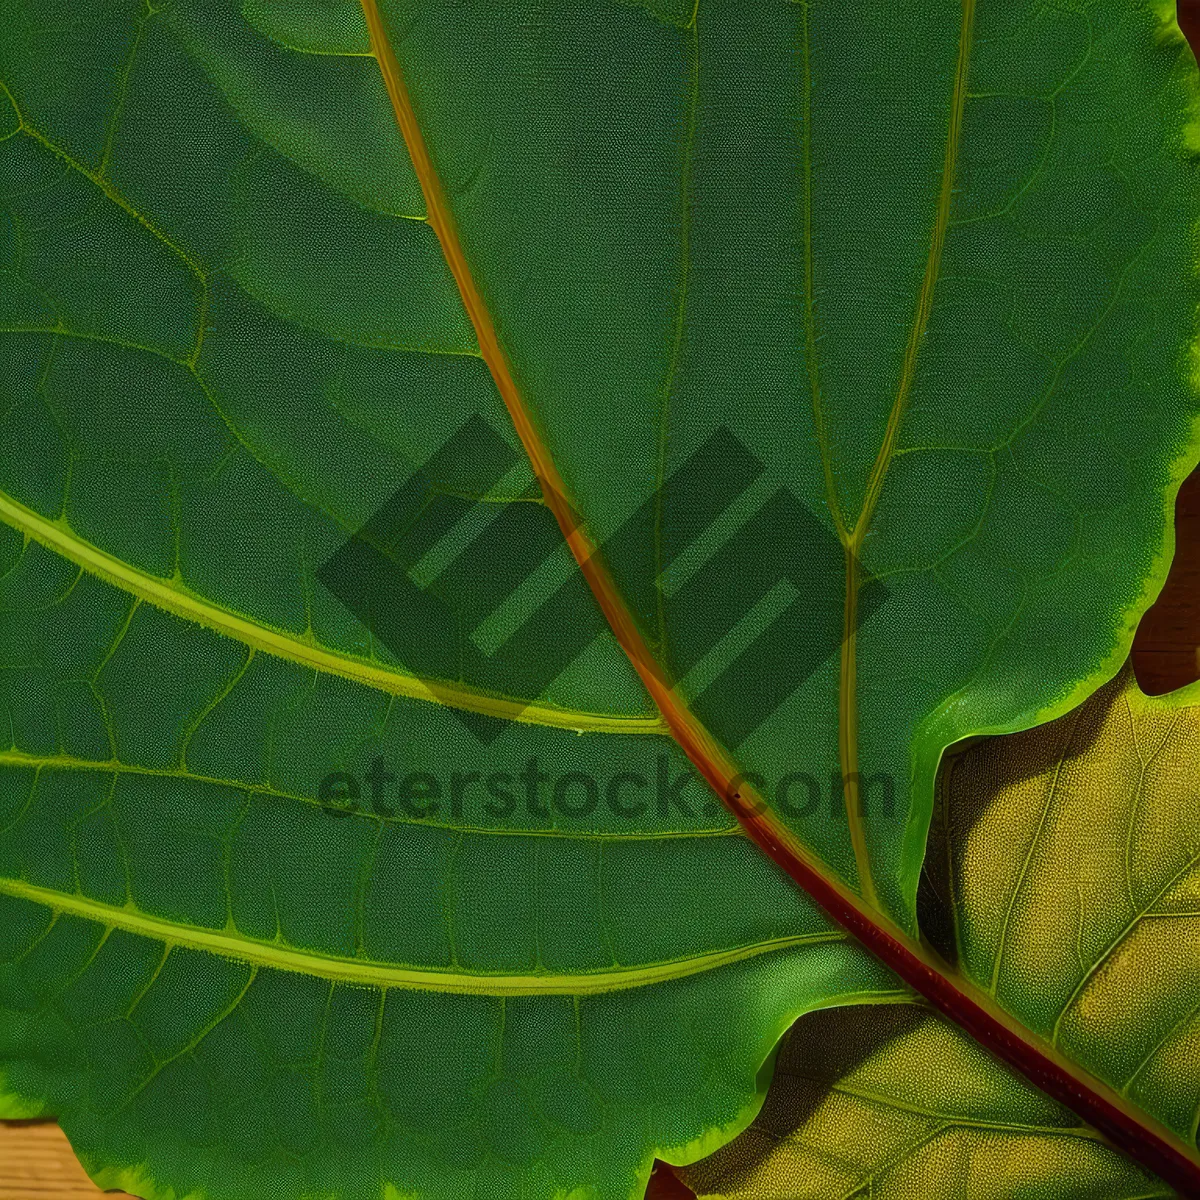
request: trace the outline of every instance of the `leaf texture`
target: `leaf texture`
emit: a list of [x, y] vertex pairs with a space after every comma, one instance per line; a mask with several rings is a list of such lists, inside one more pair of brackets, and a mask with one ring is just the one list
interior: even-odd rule
[[[1193, 1145], [1200, 1107], [1200, 975], [1195, 950], [1200, 941], [1200, 811], [1193, 796], [1200, 734], [1200, 690], [1193, 686], [1167, 697], [1146, 697], [1127, 671], [1074, 713], [1031, 732], [989, 740], [955, 757], [943, 775], [938, 828], [931, 851], [925, 923], [962, 970], [1031, 1028]], [[1172, 1196], [1177, 1193], [1132, 1165], [1067, 1112], [1003, 1069], [942, 1018], [918, 1006], [848, 1007], [799, 1021], [781, 1050], [768, 1101], [750, 1129], [732, 1144], [680, 1173], [698, 1195], [776, 1200], [896, 1199], [934, 1194], [1090, 1198]]]
[[[1165, 568], [1173, 490], [1197, 453], [1191, 372], [1194, 63], [1158, 11], [1108, 1], [1064, 9], [986, 1], [820, 11], [797, 4], [593, 4], [568, 15], [536, 5], [371, 5], [404, 78], [446, 212], [436, 214], [399, 129], [363, 11], [343, 1], [5, 2], [0, 8], [0, 326], [3, 699], [11, 735], [0, 755], [0, 1076], [7, 1114], [56, 1112], [97, 1180], [152, 1196], [634, 1195], [654, 1155], [691, 1157], [744, 1127], [759, 1100], [757, 1075], [781, 1032], [803, 1011], [902, 990], [755, 851], [689, 764], [574, 569], [492, 366], [502, 353], [527, 418], [679, 706], [698, 713], [834, 878], [911, 932], [938, 757], [958, 737], [1032, 724], [1073, 704], [1112, 672]], [[322, 583], [322, 567], [474, 419], [507, 443], [515, 465], [499, 478], [469, 454], [446, 462], [436, 492], [493, 513], [493, 554], [482, 566], [444, 546], [442, 588], [469, 612], [487, 574], [547, 547], [512, 598], [508, 627], [538, 630], [508, 677], [467, 626], [402, 656]], [[366, 780], [376, 760], [397, 777], [432, 776], [437, 805], [371, 802], [334, 817], [321, 790], [333, 772]], [[704, 514], [676, 482], [719, 430], [756, 465], [745, 487], [715, 471]], [[434, 225], [452, 226], [496, 344], [487, 342]], [[811, 777], [820, 801], [789, 814], [783, 779]], [[645, 782], [632, 809], [608, 798], [619, 776]], [[589, 635], [565, 664], [556, 650], [572, 629]], [[746, 696], [778, 698], [748, 722]]]

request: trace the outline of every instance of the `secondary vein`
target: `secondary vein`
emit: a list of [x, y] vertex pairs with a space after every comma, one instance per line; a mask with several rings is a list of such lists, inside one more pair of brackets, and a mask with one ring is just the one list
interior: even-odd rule
[[105, 581], [161, 609], [235, 639], [255, 649], [306, 668], [339, 676], [389, 694], [445, 705], [502, 719], [581, 732], [665, 734], [664, 723], [653, 717], [612, 715], [563, 709], [495, 696], [439, 681], [436, 694], [421, 678], [337, 652], [263, 625], [215, 605], [174, 580], [147, 574], [79, 537], [61, 521], [47, 518], [0, 492], [0, 520]]
[[[473, 825], [463, 821], [439, 821], [432, 818], [381, 814], [364, 809], [341, 811], [344, 819], [359, 819], [387, 826], [435, 829], [462, 835], [515, 838], [548, 839], [598, 843], [680, 840], [743, 836], [741, 826], [659, 830], [643, 829], [630, 831], [521, 826]], [[254, 783], [195, 772], [185, 766], [166, 768], [129, 763], [113, 758], [106, 760], [90, 760], [62, 753], [31, 753], [15, 749], [0, 750], [0, 768], [59, 771], [91, 772], [113, 776], [135, 776], [224, 788], [249, 796], [265, 797], [319, 808], [324, 807], [318, 798], [289, 791], [268, 783]]]
[[911, 396], [919, 351], [928, 325], [950, 216], [967, 89], [976, 0], [962, 0], [962, 17], [940, 187], [924, 274], [897, 388], [881, 444], [868, 479], [862, 509], [851, 530], [840, 529], [845, 553], [846, 581], [839, 684], [839, 754], [845, 807], [861, 892], [872, 907], [880, 907], [872, 875], [860, 786], [857, 675], [857, 631], [860, 593], [863, 575], [859, 560], [895, 450], [899, 428]]
[[853, 529], [852, 539], [860, 548], [874, 513], [894, 452], [900, 424], [911, 395], [919, 352], [927, 327], [937, 283], [953, 199], [957, 162], [967, 90], [967, 80], [972, 46], [976, 0], [963, 0], [961, 25], [941, 181], [929, 249], [915, 316], [905, 351], [896, 395], [889, 415], [885, 433], [868, 481], [862, 509]]
[[199, 950], [253, 965], [351, 984], [441, 993], [502, 996], [515, 995], [590, 995], [668, 982], [785, 949], [844, 940], [842, 931], [826, 931], [782, 937], [660, 962], [573, 973], [542, 971], [514, 974], [441, 970], [339, 956], [250, 937], [234, 929], [214, 930], [160, 918], [129, 905], [117, 906], [14, 879], [0, 879], [0, 893], [47, 907], [56, 913], [94, 921], [107, 927], [158, 940], [169, 946]]
[[816, 347], [815, 290], [815, 266], [813, 248], [812, 98], [810, 16], [809, 0], [803, 0], [800, 6], [803, 48], [802, 67], [802, 125], [805, 364], [810, 384], [814, 429], [821, 460], [827, 504], [839, 538], [844, 542], [848, 536], [835, 484], [827, 424], [823, 407]]

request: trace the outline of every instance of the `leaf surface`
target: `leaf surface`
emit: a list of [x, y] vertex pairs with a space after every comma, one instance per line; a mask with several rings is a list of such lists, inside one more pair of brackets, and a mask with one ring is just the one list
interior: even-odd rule
[[[1195, 685], [1167, 697], [1146, 697], [1127, 671], [1074, 713], [1033, 731], [989, 740], [955, 757], [943, 773], [938, 828], [931, 851], [926, 925], [964, 972], [1029, 1027], [1192, 1145], [1200, 1116], [1200, 892], [1200, 811], [1194, 799], [1200, 729], [1200, 692]], [[997, 1064], [944, 1019], [918, 1006], [852, 1007], [800, 1020], [783, 1045], [766, 1105], [748, 1132], [681, 1174], [698, 1195], [785, 1200], [832, 1200], [833, 1196], [885, 1200], [960, 1192], [981, 1197], [1134, 1198], [1177, 1194], [1115, 1152], [1089, 1128]]]
[[848, 1007], [803, 1018], [781, 1046], [768, 1098], [753, 1125], [733, 1143], [691, 1167], [676, 1169], [697, 1196], [743, 1200], [916, 1200], [935, 1195], [967, 1195], [980, 1200], [1043, 1200], [1145, 1200], [1176, 1195], [1166, 1185], [1142, 1172], [1073, 1117], [1022, 1080], [1005, 1071], [946, 1020], [916, 1006]]
[[[1171, 497], [1196, 451], [1188, 356], [1197, 293], [1188, 265], [1195, 181], [1186, 139], [1195, 69], [1172, 26], [1151, 10], [1106, 2], [1071, 11], [987, 4], [818, 13], [799, 5], [593, 5], [562, 20], [536, 6], [374, 5], [382, 44], [353, 5], [220, 0], [50, 6], [6, 0], [0, 41], [3, 355], [4, 692], [11, 734], [3, 768], [1, 1052], [9, 1112], [56, 1111], [97, 1178], [156, 1195], [378, 1194], [381, 1185], [432, 1196], [635, 1192], [654, 1153], [692, 1154], [746, 1123], [769, 1047], [801, 1011], [899, 988], [758, 855], [687, 768], [644, 684], [647, 661], [761, 789], [828, 873], [910, 931], [938, 756], [959, 736], [1028, 724], [1071, 704], [1110, 673], [1164, 570]], [[496, 514], [482, 568], [450, 537], [431, 573], [461, 621], [401, 653], [325, 584], [321, 569], [434, 460], [433, 494]], [[548, 462], [648, 653], [631, 665], [560, 541]], [[440, 191], [438, 207], [400, 132], [380, 66], [398, 61]], [[513, 465], [498, 477], [480, 454], [437, 455], [476, 419], [509, 449]], [[356, 811], [334, 818], [321, 787], [337, 771], [361, 781]], [[727, 454], [704, 490], [680, 482], [717, 433]], [[502, 621], [482, 581], [519, 567]], [[403, 807], [398, 788], [424, 771], [439, 790]], [[621, 774], [645, 781], [633, 810], [609, 798]], [[381, 810], [365, 780], [377, 759], [394, 775]], [[787, 809], [796, 774], [813, 782], [817, 801]], [[435, 237], [439, 220], [458, 232], [461, 263]], [[522, 655], [488, 653], [508, 629]], [[546, 462], [523, 462], [531, 430]]]

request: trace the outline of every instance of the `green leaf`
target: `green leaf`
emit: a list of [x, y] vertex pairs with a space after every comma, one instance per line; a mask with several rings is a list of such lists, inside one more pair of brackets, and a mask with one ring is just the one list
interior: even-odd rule
[[[476, 281], [496, 324], [520, 391], [595, 541], [603, 546], [652, 479], [671, 473], [716, 426], [725, 425], [765, 464], [762, 495], [783, 486], [848, 542], [847, 554], [888, 591], [883, 607], [862, 623], [847, 614], [845, 572], [776, 534], [774, 562], [794, 569], [800, 614], [782, 617], [778, 659], [799, 675], [816, 648], [819, 660], [786, 701], [735, 748], [737, 764], [768, 781], [768, 801], [791, 770], [887, 779], [896, 789], [889, 814], [882, 786], [832, 821], [825, 805], [783, 821], [845, 880], [881, 906], [910, 929], [937, 764], [944, 747], [965, 736], [1023, 728], [1067, 710], [1120, 668], [1138, 617], [1165, 577], [1172, 496], [1197, 456], [1197, 400], [1190, 376], [1197, 296], [1193, 266], [1195, 61], [1158, 10], [1117, 2], [1067, 8], [949, 1], [929, 6], [702, 5], [688, 28], [648, 22], [640, 9], [593, 6], [535, 37], [488, 9], [383, 3], [383, 19]], [[701, 620], [688, 608], [659, 631], [649, 552], [611, 564], [620, 589], [667, 666], [686, 663]], [[697, 584], [702, 617], [763, 628], [779, 610], [747, 612], [763, 586], [754, 565], [732, 559]], [[742, 688], [766, 686], [770, 668], [759, 666]], [[848, 628], [846, 663], [831, 653]], [[667, 524], [667, 562], [681, 537]]]
[[[30, 666], [12, 668], [27, 702], [14, 729], [23, 748], [0, 752], [5, 785], [0, 826], [0, 1049], [5, 1115], [56, 1112], [96, 1181], [149, 1196], [377, 1195], [384, 1180], [401, 1194], [502, 1196], [592, 1186], [598, 1196], [631, 1196], [643, 1185], [652, 1152], [699, 1150], [747, 1120], [756, 1100], [756, 1072], [793, 1016], [840, 995], [896, 994], [897, 984], [853, 947], [716, 812], [688, 823], [652, 812], [632, 829], [602, 809], [592, 821], [516, 813], [482, 830], [452, 819], [333, 815], [315, 799], [315, 781], [330, 763], [378, 755], [391, 763], [470, 764], [481, 748], [449, 709], [369, 689], [245, 647], [142, 602], [40, 547], [13, 536], [2, 589], [8, 635], [27, 650]], [[516, 723], [494, 744], [492, 766], [538, 761], [552, 779], [570, 769], [605, 781], [619, 767], [681, 772], [680, 756], [662, 736], [574, 732]]]
[[[1198, 289], [1191, 274], [1193, 62], [1159, 12], [1110, 0], [1067, 11], [954, 3], [824, 12], [801, 5], [599, 4], [557, 13], [536, 5], [368, 4], [377, 37], [352, 4], [246, 0], [3, 1], [0, 47], [0, 346], [4, 673], [11, 746], [0, 753], [0, 1051], [6, 1112], [55, 1111], [98, 1178], [153, 1195], [464, 1195], [633, 1194], [654, 1154], [692, 1156], [744, 1126], [756, 1104], [756, 1075], [781, 1031], [804, 1010], [899, 989], [763, 859], [698, 781], [673, 789], [687, 763], [723, 782], [735, 758], [831, 877], [910, 931], [938, 758], [960, 736], [1027, 725], [1070, 706], [1111, 673], [1166, 566], [1170, 501], [1197, 448], [1189, 357]], [[479, 563], [443, 545], [442, 591], [472, 620], [404, 655], [325, 586], [320, 571], [475, 419], [508, 444], [516, 465], [499, 477], [479, 455], [449, 455], [432, 493], [494, 516], [501, 537]], [[678, 481], [719, 429], [753, 469], [689, 497]], [[503, 614], [476, 613], [488, 581], [533, 555]], [[378, 812], [366, 782], [374, 762], [434, 797], [390, 791]], [[516, 659], [482, 651], [507, 629], [532, 630]], [[646, 780], [642, 809], [609, 799], [620, 777]], [[817, 799], [789, 816], [787, 781], [802, 773]], [[401, 135], [395, 61], [417, 126]], [[586, 647], [561, 662], [559, 647], [582, 630]], [[353, 774], [359, 797], [325, 784]]]
[[[1200, 1105], [1200, 812], [1194, 801], [1200, 731], [1200, 688], [1193, 686], [1167, 697], [1145, 697], [1128, 671], [1073, 713], [1032, 732], [990, 739], [954, 758], [942, 774], [941, 819], [931, 850], [926, 926], [964, 973], [1066, 1056], [1112, 1086], [1118, 1094], [1195, 1146]], [[679, 1173], [700, 1196], [825, 1200], [837, 1196], [880, 1200], [960, 1192], [985, 1197], [1129, 1198], [1177, 1194], [1137, 1168], [1069, 1113], [999, 1066], [953, 1026], [929, 1010], [905, 1004], [885, 1009], [854, 1007], [800, 1019], [781, 1049], [768, 1099], [751, 1128], [728, 1146]]]

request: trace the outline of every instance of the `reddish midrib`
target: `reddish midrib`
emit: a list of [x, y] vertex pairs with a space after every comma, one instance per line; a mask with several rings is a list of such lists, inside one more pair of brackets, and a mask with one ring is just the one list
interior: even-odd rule
[[952, 979], [945, 965], [881, 913], [871, 911], [774, 817], [760, 797], [740, 782], [737, 766], [671, 687], [569, 501], [563, 480], [523, 401], [485, 303], [471, 273], [375, 0], [361, 0], [380, 69], [426, 201], [428, 221], [436, 234], [473, 325], [482, 354], [565, 539], [616, 638], [640, 676], [686, 756], [731, 809], [753, 842], [833, 918], [919, 994], [990, 1050], [1185, 1195], [1200, 1197], [1200, 1164], [1177, 1136], [1128, 1105], [1118, 1094], [1051, 1050], [964, 980]]
[[842, 926], [927, 1001], [995, 1055], [1103, 1134], [1107, 1139], [1187, 1197], [1200, 1197], [1200, 1166], [1189, 1147], [1166, 1128], [1129, 1105], [1116, 1091], [1083, 1071], [1043, 1043], [966, 980], [951, 978], [950, 969], [929, 949], [861, 910], [841, 889], [807, 864], [752, 816], [737, 815], [757, 845]]

